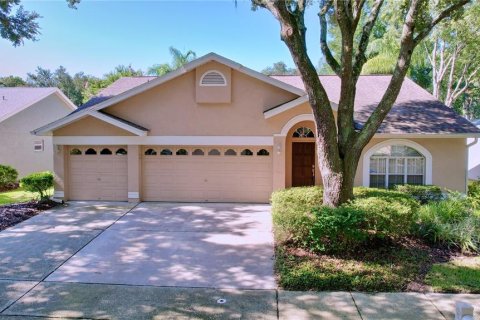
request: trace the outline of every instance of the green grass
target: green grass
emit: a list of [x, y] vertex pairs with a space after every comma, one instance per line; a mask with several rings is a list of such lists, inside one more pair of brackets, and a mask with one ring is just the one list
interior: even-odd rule
[[0, 193], [0, 205], [6, 205], [16, 203], [27, 202], [32, 200], [38, 197], [36, 193], [25, 191], [20, 188], [14, 190], [3, 192]]
[[428, 263], [428, 253], [422, 250], [396, 247], [371, 248], [359, 254], [357, 258], [351, 257], [343, 257], [328, 255], [315, 255], [304, 252], [299, 252], [282, 247], [277, 249], [276, 268], [280, 286], [289, 290], [308, 290], [331, 291], [346, 290], [374, 292], [405, 291], [409, 283], [416, 280], [423, 266]]
[[425, 282], [432, 287], [435, 292], [473, 293], [480, 293], [480, 257], [471, 257], [467, 258], [457, 259], [446, 263], [436, 264], [432, 266], [426, 277]]

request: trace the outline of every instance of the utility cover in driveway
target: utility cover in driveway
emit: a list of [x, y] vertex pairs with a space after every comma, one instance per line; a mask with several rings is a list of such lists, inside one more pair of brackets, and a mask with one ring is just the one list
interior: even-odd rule
[[166, 286], [228, 288], [270, 289], [275, 288], [273, 268], [273, 237], [271, 231], [270, 205], [222, 204], [186, 204], [142, 203], [95, 239], [45, 280], [50, 281]]

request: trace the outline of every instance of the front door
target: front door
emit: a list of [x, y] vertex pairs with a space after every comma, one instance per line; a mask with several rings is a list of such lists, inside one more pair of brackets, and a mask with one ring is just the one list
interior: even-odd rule
[[315, 143], [311, 142], [292, 142], [292, 187], [301, 186], [311, 186], [315, 184]]

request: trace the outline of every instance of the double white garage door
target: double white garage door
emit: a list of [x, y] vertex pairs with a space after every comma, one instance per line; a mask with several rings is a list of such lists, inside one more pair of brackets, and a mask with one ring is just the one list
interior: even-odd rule
[[[271, 147], [174, 147], [148, 146], [141, 149], [141, 186], [140, 195], [142, 200], [147, 201], [224, 202], [268, 202], [272, 189], [272, 164]], [[69, 187], [70, 200], [116, 200], [123, 201], [127, 199], [127, 157], [122, 153], [117, 153], [118, 148], [126, 151], [126, 147], [94, 147], [74, 148], [79, 150], [69, 156], [70, 172]], [[95, 154], [90, 149], [95, 150]], [[110, 150], [111, 154], [105, 150]]]

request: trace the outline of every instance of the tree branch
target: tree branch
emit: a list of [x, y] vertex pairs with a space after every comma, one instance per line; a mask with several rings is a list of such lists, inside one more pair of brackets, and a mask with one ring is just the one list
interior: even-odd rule
[[327, 41], [327, 37], [328, 29], [326, 15], [328, 11], [332, 5], [332, 0], [322, 0], [320, 6], [319, 16], [320, 26], [320, 46], [323, 54], [324, 54], [326, 61], [335, 73], [335, 74], [340, 75], [341, 69], [340, 65], [333, 55], [328, 45]]
[[425, 38], [436, 25], [445, 19], [449, 17], [452, 13], [461, 8], [466, 4], [471, 2], [471, 0], [459, 0], [458, 2], [452, 5], [443, 11], [427, 26], [416, 35], [414, 39], [415, 46]]
[[[368, 19], [363, 28], [355, 59], [353, 70], [356, 83], [363, 67], [367, 59], [365, 54], [368, 46], [370, 36], [374, 26], [379, 14], [381, 8], [385, 0], [376, 0], [372, 8], [369, 19]], [[361, 11], [360, 7], [358, 14], [358, 19], [360, 19]]]

